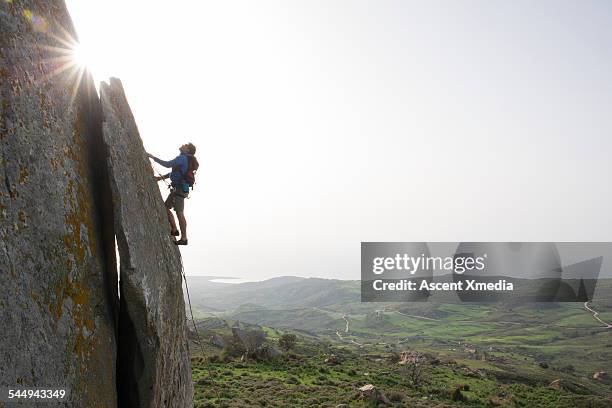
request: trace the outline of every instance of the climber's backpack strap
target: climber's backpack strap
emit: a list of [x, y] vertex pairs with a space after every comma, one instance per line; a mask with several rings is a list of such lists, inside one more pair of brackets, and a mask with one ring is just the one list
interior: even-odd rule
[[199, 164], [195, 156], [189, 154], [188, 159], [188, 168], [187, 173], [184, 174], [183, 177], [184, 182], [188, 184], [192, 189], [195, 183], [195, 176], [197, 171], [199, 167]]

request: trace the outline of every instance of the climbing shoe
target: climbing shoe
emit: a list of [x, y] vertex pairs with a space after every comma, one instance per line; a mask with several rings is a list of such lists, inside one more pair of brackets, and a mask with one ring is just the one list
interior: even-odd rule
[[172, 236], [179, 236], [180, 234], [178, 230], [174, 231], [171, 231], [170, 234]]
[[188, 240], [182, 239], [173, 242], [177, 245], [186, 245], [188, 244]]

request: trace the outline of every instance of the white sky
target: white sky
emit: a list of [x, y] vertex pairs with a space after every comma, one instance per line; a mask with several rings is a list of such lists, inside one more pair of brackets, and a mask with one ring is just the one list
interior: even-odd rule
[[100, 81], [112, 76], [121, 78], [147, 150], [164, 159], [172, 159], [186, 140], [196, 144], [201, 165], [195, 191], [186, 204], [190, 245], [182, 249], [187, 274], [237, 276], [253, 280], [282, 275], [359, 278], [360, 241], [612, 241], [612, 189], [609, 178], [612, 168], [612, 3], [605, 1], [200, 1], [68, 1], [68, 6], [94, 76]]

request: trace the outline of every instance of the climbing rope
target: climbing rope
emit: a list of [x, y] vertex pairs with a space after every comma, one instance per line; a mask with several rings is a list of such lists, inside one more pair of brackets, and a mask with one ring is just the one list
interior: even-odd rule
[[157, 176], [162, 178], [162, 180], [167, 187], [167, 188], [171, 188], [171, 184], [166, 181], [168, 179], [163, 178], [163, 176], [158, 169], [154, 163], [151, 163], [151, 165], [153, 169]]
[[188, 302], [191, 318], [194, 328], [195, 333], [197, 338], [197, 341], [200, 346], [201, 352], [203, 357], [205, 354], [203, 347], [203, 343], [202, 343], [196, 326], [195, 321], [193, 314], [192, 307], [190, 299], [189, 291], [187, 282], [182, 261], [182, 256], [181, 258], [181, 272], [185, 285], [187, 296]]

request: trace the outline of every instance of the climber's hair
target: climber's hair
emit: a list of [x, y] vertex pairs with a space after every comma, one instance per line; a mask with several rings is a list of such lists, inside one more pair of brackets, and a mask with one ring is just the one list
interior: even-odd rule
[[195, 155], [194, 154], [196, 153], [196, 149], [195, 145], [194, 145], [191, 143], [187, 143], [187, 146], [189, 150], [189, 154]]

